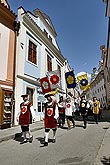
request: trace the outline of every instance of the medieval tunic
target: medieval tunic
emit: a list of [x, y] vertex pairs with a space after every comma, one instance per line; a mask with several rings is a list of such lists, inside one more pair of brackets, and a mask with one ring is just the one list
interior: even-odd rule
[[30, 108], [31, 108], [32, 104], [31, 102], [24, 102], [20, 104], [20, 109], [19, 122], [20, 125], [25, 125], [23, 126], [28, 125], [32, 123], [32, 116]]
[[65, 115], [65, 105], [64, 101], [60, 102], [59, 101], [58, 106], [59, 114], [61, 114]]
[[72, 102], [68, 102], [70, 103], [66, 103], [65, 115], [68, 116], [72, 116], [73, 111], [72, 106]]
[[80, 103], [80, 111], [82, 115], [85, 115], [86, 114], [87, 106], [87, 101], [86, 100], [82, 100]]
[[45, 117], [44, 122], [46, 130], [47, 129], [49, 129], [56, 128], [57, 124], [56, 118], [57, 120], [58, 116], [58, 112], [57, 105], [56, 101], [53, 101], [49, 103], [48, 101], [45, 105], [45, 113], [44, 111]]
[[93, 101], [93, 114], [99, 114], [100, 102], [99, 101], [95, 101], [94, 103]]

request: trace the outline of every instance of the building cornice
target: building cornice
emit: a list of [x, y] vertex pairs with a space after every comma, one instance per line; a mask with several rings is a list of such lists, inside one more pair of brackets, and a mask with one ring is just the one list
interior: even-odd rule
[[12, 87], [13, 86], [13, 82], [8, 80], [4, 81], [0, 80], [0, 86], [3, 85], [9, 86]]
[[13, 24], [16, 18], [16, 15], [2, 3], [0, 3], [0, 22], [2, 23], [11, 29], [15, 30], [14, 29], [14, 28]]
[[21, 76], [23, 75], [17, 75], [17, 78], [19, 78], [23, 80], [29, 82], [27, 83], [31, 83], [37, 86], [40, 86], [40, 82], [36, 79], [34, 79], [31, 77], [25, 75]]

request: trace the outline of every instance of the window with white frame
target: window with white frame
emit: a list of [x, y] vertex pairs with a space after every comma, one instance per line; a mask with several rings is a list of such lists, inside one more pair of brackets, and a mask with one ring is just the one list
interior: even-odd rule
[[47, 69], [48, 71], [52, 71], [52, 59], [48, 54], [47, 56]]
[[29, 39], [28, 52], [28, 61], [32, 62], [32, 63], [37, 65], [37, 45], [36, 45], [31, 41]]

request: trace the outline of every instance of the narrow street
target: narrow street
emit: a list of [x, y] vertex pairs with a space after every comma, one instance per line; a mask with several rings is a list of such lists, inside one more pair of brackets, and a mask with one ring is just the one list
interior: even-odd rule
[[34, 138], [33, 143], [30, 143], [20, 144], [19, 138], [15, 140], [11, 140], [4, 142], [0, 144], [0, 164], [3, 165], [27, 165], [25, 164], [32, 165], [66, 165], [64, 164], [71, 165], [93, 165], [101, 145], [104, 136], [110, 123], [105, 121], [98, 124], [96, 124], [92, 121], [89, 121], [86, 129], [83, 128], [83, 122], [81, 121], [76, 121], [76, 127], [71, 129], [72, 130], [67, 130], [66, 124], [64, 128], [65, 129], [58, 128], [56, 138], [56, 143], [52, 143], [51, 141], [52, 135], [52, 131], [50, 132], [49, 137], [49, 144], [47, 147], [43, 147], [42, 140], [44, 136], [44, 129], [42, 129], [38, 131], [33, 132]]

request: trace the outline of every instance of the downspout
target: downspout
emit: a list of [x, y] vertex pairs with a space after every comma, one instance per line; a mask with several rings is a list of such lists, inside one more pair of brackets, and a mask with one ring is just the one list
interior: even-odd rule
[[12, 126], [14, 126], [14, 122], [15, 110], [15, 86], [16, 72], [16, 48], [17, 36], [19, 35], [20, 23], [21, 22], [16, 22], [15, 20], [14, 25], [15, 38], [14, 47], [14, 55], [13, 68], [13, 90], [12, 103]]

